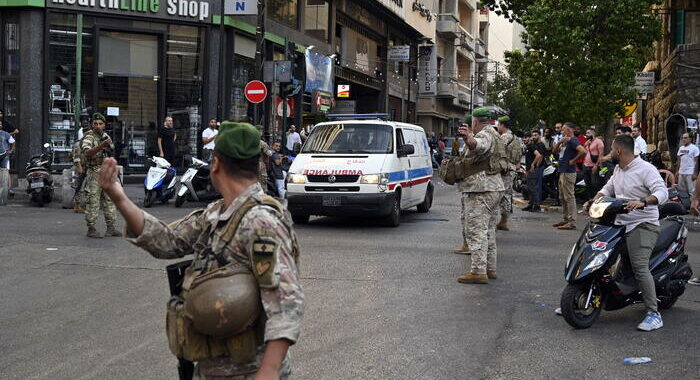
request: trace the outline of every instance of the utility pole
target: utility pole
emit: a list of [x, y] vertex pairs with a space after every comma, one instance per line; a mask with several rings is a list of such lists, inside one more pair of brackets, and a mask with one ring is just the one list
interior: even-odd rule
[[[257, 71], [255, 74], [257, 80], [263, 81], [263, 70], [265, 55], [265, 15], [266, 9], [265, 0], [258, 0], [257, 6], [258, 10], [256, 32], [256, 42], [255, 63]], [[254, 104], [254, 108], [253, 123], [257, 125], [261, 122], [258, 110], [258, 104]], [[265, 132], [266, 136], [269, 132], [269, 126], [265, 125]]]
[[81, 122], [82, 108], [81, 94], [82, 76], [82, 58], [83, 26], [83, 14], [79, 13], [77, 16], [76, 29], [76, 56], [75, 58], [76, 66], [75, 70], [76, 78], [74, 96], [75, 101], [74, 108], [74, 124], [76, 139], [80, 128], [82, 128]]
[[219, 68], [218, 72], [219, 80], [218, 102], [217, 111], [217, 117], [219, 121], [224, 121], [224, 89], [226, 81], [224, 81], [225, 69], [224, 71], [225, 59], [224, 55], [225, 49], [225, 37], [224, 18], [225, 0], [221, 0], [220, 5], [221, 6], [220, 11], [219, 38]]

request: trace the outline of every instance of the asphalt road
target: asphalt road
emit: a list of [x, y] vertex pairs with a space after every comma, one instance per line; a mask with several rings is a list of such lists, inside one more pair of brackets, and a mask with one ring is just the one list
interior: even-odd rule
[[[634, 330], [643, 313], [642, 305], [604, 314], [591, 329], [575, 331], [553, 312], [563, 288], [563, 264], [579, 232], [556, 232], [549, 226], [558, 220], [555, 213], [530, 214], [515, 210], [510, 232], [499, 233], [499, 278], [488, 285], [462, 285], [455, 278], [468, 270], [469, 258], [450, 252], [460, 244], [458, 197], [454, 188], [438, 184], [433, 211], [427, 214], [406, 212], [399, 228], [388, 228], [363, 220], [319, 218], [297, 228], [303, 250], [301, 270], [307, 303], [302, 336], [293, 350], [295, 379], [666, 379], [700, 379], [700, 287], [690, 287], [674, 308], [664, 313], [665, 328], [649, 334]], [[82, 216], [55, 206], [41, 209], [14, 202], [0, 210], [0, 379], [176, 379], [175, 360], [168, 351], [164, 331], [164, 311], [168, 293], [164, 267], [170, 262], [157, 260], [122, 239], [87, 239]], [[194, 208], [176, 209], [171, 205], [151, 208], [151, 213], [170, 222]], [[692, 232], [687, 243], [691, 262], [700, 274], [700, 233]], [[634, 366], [622, 365], [625, 357], [650, 356], [654, 363]], [[139, 186], [132, 186], [129, 193], [140, 195]]]

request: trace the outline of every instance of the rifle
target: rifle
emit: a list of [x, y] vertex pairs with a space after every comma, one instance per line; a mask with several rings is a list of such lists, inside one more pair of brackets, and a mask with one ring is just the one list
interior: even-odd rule
[[[166, 268], [170, 292], [171, 296], [176, 296], [180, 295], [185, 271], [191, 264], [193, 260], [184, 261], [169, 265]], [[185, 359], [178, 358], [178, 365], [177, 365], [179, 380], [192, 380], [194, 373], [194, 363]]]

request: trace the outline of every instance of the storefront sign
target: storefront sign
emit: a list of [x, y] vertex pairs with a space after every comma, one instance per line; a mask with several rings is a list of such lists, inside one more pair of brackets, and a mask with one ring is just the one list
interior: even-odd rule
[[404, 0], [378, 0], [379, 2], [394, 13], [398, 15], [402, 19], [404, 19], [404, 5], [403, 7]]
[[635, 78], [635, 84], [634, 89], [640, 94], [644, 94], [653, 93], [654, 89], [655, 73], [653, 72], [637, 72]]
[[337, 96], [339, 98], [349, 98], [350, 96], [350, 85], [338, 85]]
[[326, 113], [332, 108], [333, 104], [333, 98], [332, 93], [324, 91], [318, 90], [314, 90], [312, 98], [312, 111], [318, 113]]
[[48, 8], [57, 8], [74, 10], [79, 11], [92, 11], [112, 14], [138, 16], [169, 19], [182, 19], [201, 22], [209, 20], [210, 14], [210, 5], [208, 1], [192, 0], [52, 0], [46, 4]]
[[225, 0], [224, 9], [224, 15], [257, 15], [258, 11], [257, 0]]
[[333, 94], [333, 59], [316, 53], [310, 50], [306, 50], [305, 54], [306, 70], [306, 79], [305, 92], [311, 93], [315, 90], [321, 90], [327, 93]]
[[419, 47], [419, 96], [433, 96], [437, 95], [437, 50], [435, 45], [425, 45]]
[[399, 61], [406, 62], [410, 61], [410, 45], [398, 45], [396, 46], [390, 46], [388, 49], [388, 61]]
[[335, 106], [333, 107], [333, 111], [334, 113], [343, 114], [355, 114], [356, 112], [356, 101], [354, 100], [340, 100], [335, 102]]

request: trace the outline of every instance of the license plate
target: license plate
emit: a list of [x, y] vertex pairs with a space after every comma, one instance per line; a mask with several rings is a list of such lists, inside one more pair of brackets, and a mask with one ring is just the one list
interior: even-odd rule
[[339, 196], [324, 196], [322, 199], [322, 205], [332, 207], [341, 205], [341, 197]]
[[31, 182], [30, 186], [32, 189], [37, 188], [45, 187], [44, 186], [44, 182], [42, 181]]

